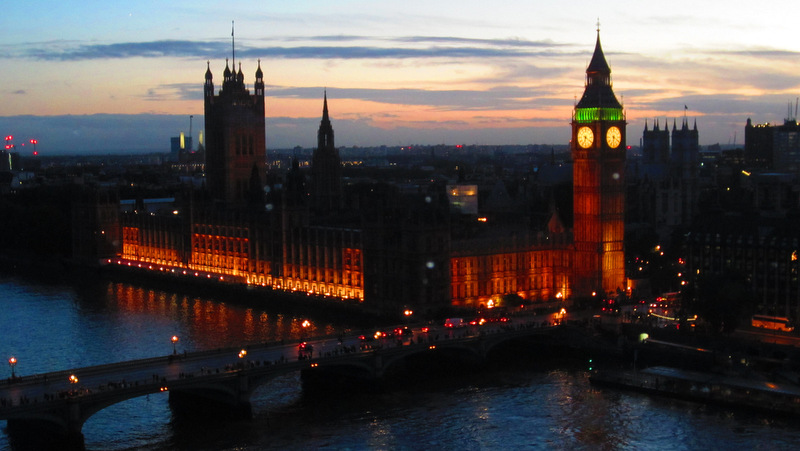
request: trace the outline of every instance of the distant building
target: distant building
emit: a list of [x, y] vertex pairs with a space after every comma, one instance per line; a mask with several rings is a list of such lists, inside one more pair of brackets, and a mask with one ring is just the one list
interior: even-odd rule
[[182, 132], [179, 136], [170, 138], [170, 161], [179, 161], [186, 158], [183, 156], [186, 154], [192, 153], [193, 145], [191, 136], [185, 136]]
[[759, 168], [773, 168], [773, 127], [769, 124], [753, 124], [749, 117], [745, 127], [745, 144], [744, 148], [745, 154], [745, 159], [747, 166], [754, 169]]
[[785, 120], [783, 125], [774, 128], [773, 133], [773, 159], [775, 167], [785, 171], [787, 170], [795, 172], [800, 170], [800, 124], [794, 120]]
[[800, 171], [800, 124], [794, 118], [786, 119], [783, 124], [779, 126], [768, 124], [754, 125], [749, 117], [745, 127], [745, 160], [748, 167], [755, 169], [759, 168], [776, 169], [792, 171]]

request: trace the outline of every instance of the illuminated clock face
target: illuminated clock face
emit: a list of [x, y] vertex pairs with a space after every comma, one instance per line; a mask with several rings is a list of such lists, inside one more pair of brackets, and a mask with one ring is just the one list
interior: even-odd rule
[[592, 130], [588, 127], [584, 126], [579, 129], [577, 133], [577, 141], [580, 147], [584, 148], [588, 148], [592, 145], [594, 137]]
[[621, 132], [619, 128], [614, 125], [607, 130], [606, 139], [608, 146], [613, 149], [618, 147], [620, 145], [622, 136], [621, 137]]

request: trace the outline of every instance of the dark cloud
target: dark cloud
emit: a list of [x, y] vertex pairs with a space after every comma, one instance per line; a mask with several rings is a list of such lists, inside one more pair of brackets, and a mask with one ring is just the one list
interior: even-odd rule
[[455, 47], [401, 48], [394, 48], [371, 46], [338, 46], [334, 47], [301, 46], [297, 47], [276, 47], [252, 48], [242, 51], [243, 56], [256, 57], [311, 59], [376, 59], [397, 58], [401, 59], [412, 58], [480, 58], [523, 57], [546, 56], [544, 52], [535, 52], [526, 50], [505, 48]]
[[[473, 90], [434, 90], [412, 89], [371, 89], [351, 88], [337, 89], [328, 91], [329, 102], [334, 102], [338, 99], [355, 99], [390, 104], [428, 106], [435, 110], [446, 111], [514, 110], [518, 109], [536, 107], [537, 103], [529, 100], [537, 92], [528, 87], [504, 86], [481, 91]], [[276, 97], [310, 99], [321, 99], [324, 88], [320, 87], [307, 88], [284, 87], [267, 89], [266, 93], [267, 97]]]
[[[291, 87], [268, 85], [265, 90], [267, 98], [311, 99], [321, 101], [324, 92], [327, 88], [330, 103], [335, 103], [337, 99], [353, 99], [393, 105], [427, 106], [434, 110], [445, 111], [515, 110], [536, 107], [568, 105], [572, 103], [572, 99], [556, 99], [537, 97], [548, 94], [550, 90], [516, 86], [505, 86], [484, 90], [432, 90], [403, 88], [395, 89], [346, 88], [306, 87]], [[148, 89], [140, 96], [151, 101], [180, 100], [200, 101], [203, 97], [202, 85], [195, 83], [161, 84]]]
[[211, 55], [226, 54], [229, 49], [227, 44], [220, 42], [204, 42], [169, 40], [147, 42], [104, 44], [86, 44], [75, 46], [50, 45], [46, 47], [33, 47], [22, 51], [21, 56], [44, 60], [56, 60], [69, 61], [103, 59], [132, 58], [140, 57], [149, 58], [174, 57], [201, 57], [205, 58]]
[[543, 48], [562, 47], [570, 44], [560, 44], [549, 40], [541, 41], [531, 41], [520, 38], [492, 39], [483, 39], [452, 37], [422, 36], [413, 36], [411, 37], [404, 37], [393, 39], [394, 41], [401, 42], [424, 43], [451, 44], [478, 44], [492, 46], [503, 46], [527, 48], [528, 47]]
[[760, 48], [758, 49], [744, 49], [732, 51], [733, 50], [719, 50], [714, 53], [751, 57], [771, 59], [776, 58], [783, 60], [796, 58], [800, 57], [800, 52], [777, 49]]
[[[671, 127], [675, 124], [680, 127], [684, 112], [688, 118], [690, 126], [697, 124], [701, 143], [742, 144], [744, 140], [744, 129], [747, 119], [751, 118], [755, 123], [766, 123], [781, 124], [785, 118], [794, 112], [796, 98], [787, 98], [781, 95], [770, 95], [750, 96], [734, 94], [725, 94], [703, 95], [692, 94], [681, 96], [672, 96], [652, 102], [639, 101], [634, 104], [628, 104], [628, 129], [629, 137], [639, 132], [644, 126], [645, 121], [652, 126], [655, 120]], [[644, 117], [636, 113], [640, 110], [676, 112], [678, 116], [668, 116]], [[689, 108], [684, 111], [684, 105]]]
[[695, 57], [691, 58], [664, 59], [638, 54], [622, 54], [614, 66], [614, 73], [621, 75], [614, 80], [620, 85], [628, 81], [634, 84], [640, 84], [644, 69], [652, 85], [672, 89], [701, 89], [708, 88], [720, 91], [754, 88], [769, 91], [793, 89], [800, 86], [800, 82], [794, 66], [782, 65], [772, 61], [782, 55], [781, 62], [794, 61], [800, 54], [775, 50], [727, 51], [723, 50], [717, 51], [706, 50], [697, 52]]
[[19, 95], [24, 95], [28, 93], [25, 90], [21, 89], [13, 91], [12, 90], [12, 94]]
[[750, 116], [758, 122], [775, 122], [776, 117], [782, 119], [787, 115], [788, 104], [794, 105], [796, 98], [790, 98], [780, 95], [760, 95], [756, 97], [732, 94], [716, 94], [712, 95], [690, 95], [661, 99], [651, 102], [636, 102], [636, 109], [644, 109], [660, 111], [683, 111], [684, 106], [688, 106], [688, 114], [707, 116], [723, 116], [737, 118], [743, 122]]
[[[516, 39], [487, 40], [450, 37], [409, 37], [387, 40], [396, 43], [421, 43], [438, 44], [422, 48], [365, 45], [353, 46], [245, 46], [237, 47], [237, 54], [246, 57], [348, 59], [423, 58], [489, 58], [546, 56], [554, 54], [550, 48], [560, 45], [543, 41], [539, 42]], [[183, 57], [188, 58], [208, 58], [215, 55], [225, 54], [230, 50], [229, 43], [221, 41], [206, 41], [159, 40], [161, 41], [104, 44], [49, 43], [30, 45], [16, 53], [17, 56], [45, 60], [77, 61], [98, 59]], [[319, 36], [303, 40], [334, 42], [346, 42], [373, 39], [354, 36]], [[445, 44], [470, 44], [457, 46]]]
[[532, 41], [521, 38], [485, 39], [468, 38], [448, 36], [419, 36], [397, 37], [377, 37], [358, 35], [325, 35], [321, 36], [300, 37], [298, 36], [278, 38], [278, 40], [289, 42], [305, 41], [320, 42], [343, 42], [366, 41], [375, 41], [397, 43], [427, 43], [460, 45], [467, 44], [474, 45], [519, 47], [523, 48], [532, 47], [541, 47], [545, 48], [556, 47], [563, 47], [571, 44], [557, 43], [549, 40], [539, 41]]

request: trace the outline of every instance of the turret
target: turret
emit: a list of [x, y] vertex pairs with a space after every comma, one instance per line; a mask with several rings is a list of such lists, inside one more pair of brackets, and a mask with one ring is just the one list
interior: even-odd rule
[[214, 92], [213, 76], [210, 70], [210, 61], [207, 61], [207, 70], [205, 74], [204, 95], [206, 102], [213, 98]]
[[226, 84], [232, 80], [232, 73], [230, 69], [228, 63], [229, 61], [226, 57], [226, 67], [223, 73], [223, 84]]
[[255, 74], [255, 85], [254, 83], [255, 94], [258, 96], [263, 97], [264, 93], [264, 87], [263, 72], [260, 66], [260, 58], [258, 61], [258, 67]]

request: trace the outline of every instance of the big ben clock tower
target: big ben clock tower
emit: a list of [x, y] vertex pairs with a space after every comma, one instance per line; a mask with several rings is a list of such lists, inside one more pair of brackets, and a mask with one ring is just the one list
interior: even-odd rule
[[611, 71], [603, 54], [598, 29], [597, 40], [593, 56], [587, 69], [585, 90], [582, 97], [575, 107], [572, 120], [571, 150], [573, 161], [573, 230], [575, 247], [573, 293], [577, 296], [602, 295], [614, 293], [619, 289], [625, 289], [624, 248], [624, 221], [625, 187], [624, 175], [626, 155], [626, 122], [622, 106], [613, 92], [610, 75]]

